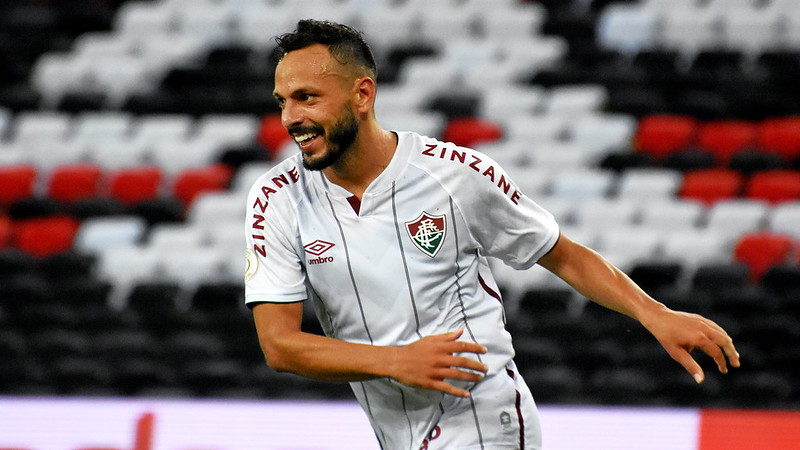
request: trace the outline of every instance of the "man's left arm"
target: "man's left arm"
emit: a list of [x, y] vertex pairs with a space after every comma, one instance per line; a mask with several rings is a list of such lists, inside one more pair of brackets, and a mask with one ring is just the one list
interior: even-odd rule
[[699, 349], [712, 357], [723, 374], [728, 372], [728, 361], [732, 367], [740, 367], [739, 355], [730, 336], [716, 323], [700, 315], [674, 311], [652, 298], [625, 274], [595, 251], [571, 240], [562, 234], [554, 247], [537, 262], [558, 276], [587, 298], [605, 307], [638, 320], [659, 342], [673, 359], [682, 365], [695, 379], [698, 383], [704, 380], [704, 371], [690, 354], [695, 349]]

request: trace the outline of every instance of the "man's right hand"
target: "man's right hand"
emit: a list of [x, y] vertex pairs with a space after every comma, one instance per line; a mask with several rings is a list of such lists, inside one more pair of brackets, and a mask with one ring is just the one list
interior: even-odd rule
[[409, 386], [435, 390], [462, 397], [469, 397], [469, 391], [455, 386], [445, 380], [450, 379], [474, 382], [481, 381], [488, 369], [487, 365], [474, 359], [456, 355], [458, 353], [470, 353], [483, 354], [488, 350], [483, 346], [476, 343], [456, 340], [463, 334], [463, 328], [450, 332], [437, 335], [427, 336], [405, 346], [397, 347], [390, 364], [392, 377], [402, 383]]

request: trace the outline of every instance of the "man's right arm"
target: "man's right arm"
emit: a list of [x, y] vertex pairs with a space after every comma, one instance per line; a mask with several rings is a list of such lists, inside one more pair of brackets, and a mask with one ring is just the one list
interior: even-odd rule
[[466, 352], [485, 353], [486, 349], [478, 344], [456, 340], [461, 336], [462, 330], [426, 337], [405, 346], [380, 346], [347, 342], [332, 338], [303, 332], [301, 328], [303, 302], [289, 303], [261, 303], [253, 307], [254, 318], [260, 344], [268, 364], [275, 370], [290, 372], [316, 379], [335, 381], [356, 381], [382, 377], [389, 377], [409, 386], [438, 390], [450, 394], [464, 397], [469, 395], [468, 391], [455, 387], [445, 379], [453, 379], [477, 382], [484, 375], [463, 369], [485, 372], [487, 369], [485, 365], [475, 360], [453, 354]]

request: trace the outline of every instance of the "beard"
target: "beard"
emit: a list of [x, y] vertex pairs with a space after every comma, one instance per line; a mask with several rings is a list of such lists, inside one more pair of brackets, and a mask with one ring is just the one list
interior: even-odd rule
[[329, 167], [340, 161], [343, 156], [351, 149], [355, 141], [359, 131], [359, 127], [354, 114], [350, 105], [345, 105], [341, 118], [331, 126], [330, 130], [326, 132], [322, 126], [316, 124], [308, 131], [313, 131], [318, 132], [320, 136], [325, 136], [328, 144], [327, 151], [315, 159], [310, 159], [303, 155], [303, 166], [308, 170], [321, 170]]

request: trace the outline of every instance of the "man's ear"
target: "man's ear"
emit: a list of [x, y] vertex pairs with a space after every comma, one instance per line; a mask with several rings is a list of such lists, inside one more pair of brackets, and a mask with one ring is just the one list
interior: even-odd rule
[[356, 80], [354, 84], [354, 92], [353, 99], [354, 103], [353, 107], [354, 111], [361, 113], [368, 113], [373, 109], [376, 92], [376, 83], [371, 77], [361, 77]]

